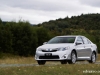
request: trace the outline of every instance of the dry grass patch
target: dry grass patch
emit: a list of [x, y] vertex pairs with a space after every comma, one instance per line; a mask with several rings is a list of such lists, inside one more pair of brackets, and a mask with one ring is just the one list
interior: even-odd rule
[[0, 59], [0, 64], [27, 64], [36, 63], [36, 62], [33, 57], [18, 57], [14, 58], [10, 58]]

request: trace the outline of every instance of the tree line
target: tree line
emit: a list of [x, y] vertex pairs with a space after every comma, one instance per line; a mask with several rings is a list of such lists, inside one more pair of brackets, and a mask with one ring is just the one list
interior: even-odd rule
[[98, 14], [82, 14], [79, 16], [72, 16], [70, 19], [68, 16], [62, 19], [60, 18], [55, 20], [51, 20], [48, 22], [43, 22], [42, 24], [32, 25], [28, 22], [26, 21], [12, 22], [14, 21], [10, 22], [3, 22], [0, 18], [0, 54], [4, 53], [8, 53], [21, 56], [33, 56], [35, 53], [37, 47], [43, 44], [43, 42], [45, 42], [52, 38], [52, 37], [60, 35], [83, 35], [87, 37], [98, 46], [98, 52], [100, 52], [100, 20], [99, 22], [100, 18], [100, 14], [96, 13]]
[[35, 54], [36, 48], [37, 46], [42, 45], [43, 42], [48, 40], [49, 39], [49, 35], [47, 30], [45, 28], [41, 27], [37, 27], [31, 26], [29, 22], [27, 22], [19, 21], [18, 23], [14, 22], [9, 22], [3, 23], [1, 20], [0, 22], [0, 53], [8, 53], [21, 56], [31, 56]]

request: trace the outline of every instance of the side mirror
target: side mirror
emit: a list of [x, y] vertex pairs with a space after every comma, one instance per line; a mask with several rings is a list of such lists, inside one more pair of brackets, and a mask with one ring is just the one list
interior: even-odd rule
[[76, 42], [76, 46], [77, 45], [83, 44], [80, 42]]
[[47, 44], [47, 42], [44, 42], [43, 45]]

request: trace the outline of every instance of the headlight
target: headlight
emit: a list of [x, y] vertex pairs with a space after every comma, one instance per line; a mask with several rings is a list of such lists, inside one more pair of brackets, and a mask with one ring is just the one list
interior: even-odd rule
[[41, 51], [42, 49], [41, 48], [37, 48], [36, 52], [37, 51]]
[[62, 51], [69, 50], [70, 47], [61, 47], [63, 48], [58, 48], [58, 51]]

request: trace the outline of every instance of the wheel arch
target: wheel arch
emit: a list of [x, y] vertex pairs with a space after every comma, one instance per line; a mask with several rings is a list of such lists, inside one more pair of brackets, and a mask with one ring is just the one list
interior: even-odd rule
[[76, 55], [77, 58], [77, 51], [74, 49], [73, 48], [72, 53], [74, 51]]
[[95, 53], [96, 58], [97, 56], [97, 52], [95, 50], [91, 53]]

